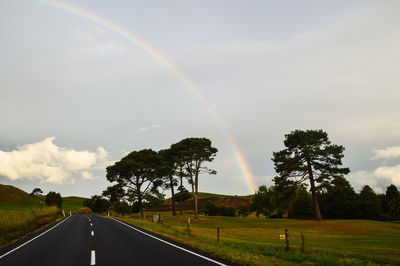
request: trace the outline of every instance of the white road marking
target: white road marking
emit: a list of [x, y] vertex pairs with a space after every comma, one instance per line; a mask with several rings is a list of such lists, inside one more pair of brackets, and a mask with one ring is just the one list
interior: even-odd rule
[[204, 259], [212, 262], [218, 265], [224, 266], [228, 266], [227, 265], [214, 260], [186, 249], [159, 238], [147, 233], [140, 230], [132, 226], [126, 224], [120, 221], [113, 218], [110, 219], [114, 219], [113, 220], [120, 223], [126, 226], [143, 234], [159, 241], [174, 247], [178, 249], [182, 250], [196, 256], [200, 257]]
[[24, 246], [34, 240], [38, 238], [48, 232], [60, 225], [62, 223], [69, 219], [72, 216], [69, 216], [54, 226], [37, 236], [24, 243], [8, 252], [0, 256], [0, 259], [13, 252]]
[[91, 253], [91, 264], [89, 265], [95, 265], [95, 250], [92, 250]]
[[94, 236], [94, 231], [91, 231], [91, 236]]
[[93, 226], [92, 222], [91, 224], [90, 222], [90, 226]]

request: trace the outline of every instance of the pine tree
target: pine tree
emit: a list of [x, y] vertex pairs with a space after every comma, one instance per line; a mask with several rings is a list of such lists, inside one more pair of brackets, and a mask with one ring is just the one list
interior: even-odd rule
[[277, 187], [295, 187], [300, 186], [304, 183], [309, 183], [313, 201], [315, 215], [317, 220], [322, 220], [317, 195], [317, 186], [328, 183], [333, 178], [347, 174], [350, 172], [349, 168], [341, 168], [344, 148], [345, 147], [333, 144], [329, 141], [327, 133], [321, 130], [295, 130], [285, 136], [284, 144], [286, 148], [280, 151], [273, 153], [273, 159], [275, 170], [279, 175], [273, 179]]

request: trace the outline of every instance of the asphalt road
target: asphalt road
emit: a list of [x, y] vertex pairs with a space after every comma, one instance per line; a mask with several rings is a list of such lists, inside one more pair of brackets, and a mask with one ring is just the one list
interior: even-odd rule
[[162, 237], [125, 224], [117, 220], [95, 215], [75, 215], [66, 218], [53, 226], [0, 251], [0, 265], [114, 265], [223, 265], [227, 263], [221, 260], [209, 257], [200, 252], [167, 240]]

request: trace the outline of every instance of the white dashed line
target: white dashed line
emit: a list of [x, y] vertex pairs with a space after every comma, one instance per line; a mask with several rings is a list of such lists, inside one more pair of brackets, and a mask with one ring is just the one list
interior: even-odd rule
[[91, 231], [91, 236], [94, 236], [94, 231]]
[[95, 259], [96, 261], [95, 256], [95, 250], [92, 250], [91, 253], [91, 261], [90, 265], [95, 265]]
[[93, 226], [92, 222], [91, 224], [90, 222], [90, 226]]

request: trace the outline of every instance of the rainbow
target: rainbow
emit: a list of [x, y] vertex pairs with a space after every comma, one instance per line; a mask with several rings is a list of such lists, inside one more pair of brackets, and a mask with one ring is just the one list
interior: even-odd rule
[[211, 114], [216, 120], [220, 126], [234, 155], [235, 159], [246, 182], [251, 193], [255, 193], [256, 188], [251, 172], [245, 159], [238, 147], [232, 135], [230, 134], [224, 121], [215, 111], [212, 107], [212, 105], [209, 101], [193, 83], [179, 70], [167, 60], [164, 56], [159, 53], [149, 45], [128, 31], [108, 20], [92, 13], [79, 7], [53, 0], [29, 0], [29, 1], [42, 4], [54, 8], [61, 10], [80, 17], [84, 19], [92, 22], [118, 35], [122, 38], [142, 49], [155, 59], [185, 84], [187, 88], [189, 88], [192, 94], [198, 98], [206, 107]]

